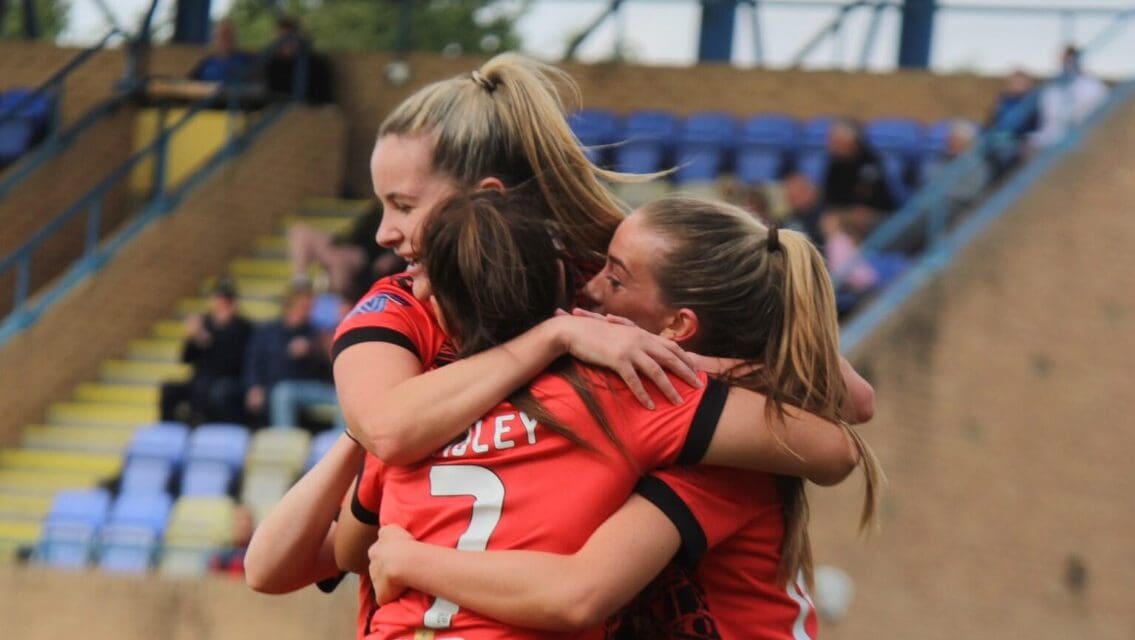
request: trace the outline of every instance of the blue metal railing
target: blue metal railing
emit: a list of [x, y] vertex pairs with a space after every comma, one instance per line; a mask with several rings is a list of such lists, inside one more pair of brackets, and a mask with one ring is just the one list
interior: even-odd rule
[[[167, 190], [166, 180], [169, 140], [200, 112], [227, 103], [230, 119], [237, 112], [239, 91], [233, 91], [233, 83], [219, 84], [212, 93], [195, 102], [172, 124], [163, 123], [154, 140], [119, 165], [85, 194], [48, 222], [12, 253], [0, 260], [0, 278], [11, 272], [15, 274], [12, 311], [0, 326], [0, 344], [28, 326], [78, 279], [100, 268], [118, 249], [124, 240], [151, 220], [172, 210], [181, 197], [223, 162], [237, 153], [283, 112], [281, 107], [269, 107], [254, 124], [240, 134], [230, 125], [226, 143], [180, 185]], [[68, 274], [48, 292], [32, 304], [32, 263], [40, 248], [68, 225], [86, 215], [83, 250]], [[152, 189], [140, 215], [108, 245], [100, 245], [104, 199], [143, 163], [151, 161], [153, 165]], [[292, 99], [300, 99], [306, 94], [308, 61], [306, 48], [300, 45], [296, 60]], [[279, 47], [292, 41], [286, 37], [274, 42], [259, 55], [241, 79], [246, 79], [259, 70]]]

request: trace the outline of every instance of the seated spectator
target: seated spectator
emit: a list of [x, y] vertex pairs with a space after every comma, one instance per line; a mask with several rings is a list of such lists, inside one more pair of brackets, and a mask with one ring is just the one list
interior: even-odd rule
[[314, 299], [310, 286], [300, 284], [293, 287], [287, 296], [280, 320], [267, 323], [257, 328], [251, 339], [245, 360], [246, 408], [254, 424], [264, 424], [265, 420], [274, 426], [299, 426], [299, 412], [310, 405], [336, 403], [336, 394], [332, 384], [329, 352], [321, 346], [318, 333], [310, 320]]
[[948, 164], [964, 156], [963, 165], [957, 169], [952, 185], [947, 189], [946, 194], [951, 213], [967, 208], [976, 202], [989, 184], [991, 177], [990, 165], [982, 154], [976, 153], [965, 155], [975, 143], [979, 132], [976, 126], [967, 121], [957, 121], [952, 123], [949, 130], [944, 158], [926, 169], [925, 180], [933, 180], [939, 176]]
[[231, 542], [229, 546], [217, 552], [210, 558], [209, 567], [210, 571], [225, 574], [238, 579], [244, 580], [244, 557], [253, 534], [255, 526], [252, 510], [246, 504], [238, 504], [233, 513], [233, 533]]
[[1034, 152], [1058, 143], [1063, 140], [1070, 130], [1082, 123], [1106, 100], [1108, 90], [1105, 84], [1097, 78], [1083, 73], [1080, 62], [1080, 52], [1074, 46], [1064, 48], [1061, 59], [1062, 69], [1060, 76], [1041, 90], [1038, 107], [1039, 129], [1029, 136], [1029, 145]]
[[310, 104], [325, 104], [333, 101], [331, 64], [326, 57], [313, 51], [309, 40], [303, 36], [298, 22], [293, 18], [285, 16], [277, 20], [277, 46], [269, 59], [265, 73], [268, 95], [277, 99], [289, 99], [295, 95], [298, 64], [306, 59], [306, 90], [303, 98]]
[[382, 213], [377, 209], [358, 218], [348, 231], [335, 235], [302, 223], [291, 225], [288, 230], [289, 259], [292, 267], [294, 281], [300, 282], [306, 279], [310, 265], [318, 264], [327, 271], [330, 292], [353, 299], [362, 295], [376, 279], [402, 271], [405, 265], [397, 256], [379, 246], [375, 240]]
[[213, 51], [199, 62], [189, 74], [191, 79], [205, 82], [226, 83], [246, 80], [245, 75], [255, 60], [253, 56], [238, 49], [234, 26], [228, 21], [221, 21], [214, 26]]
[[849, 121], [838, 121], [832, 125], [828, 139], [829, 160], [823, 189], [825, 201], [828, 205], [839, 207], [865, 207], [877, 213], [894, 211], [897, 203], [887, 184], [886, 176], [881, 157], [864, 142], [859, 126]]
[[244, 354], [252, 332], [252, 324], [237, 313], [236, 290], [231, 280], [223, 277], [214, 287], [209, 298], [209, 312], [205, 315], [190, 315], [185, 321], [186, 338], [181, 359], [193, 367], [193, 375], [187, 383], [164, 383], [161, 388], [160, 411], [162, 420], [177, 420], [183, 404], [188, 404], [186, 421], [192, 423], [203, 421], [239, 422], [243, 416], [241, 405]]

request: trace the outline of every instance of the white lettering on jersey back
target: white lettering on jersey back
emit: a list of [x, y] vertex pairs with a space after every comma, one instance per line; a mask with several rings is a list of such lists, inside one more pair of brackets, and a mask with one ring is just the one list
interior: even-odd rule
[[[489, 435], [490, 425], [484, 424], [484, 420], [479, 420], [468, 429], [464, 438], [443, 448], [440, 452], [441, 458], [457, 458], [485, 454], [491, 451], [500, 451], [513, 448], [518, 444], [536, 445], [537, 441], [536, 428], [539, 423], [522, 412], [515, 412], [498, 415], [492, 421], [491, 427], [492, 435]], [[524, 426], [526, 437], [522, 439], [515, 436], [512, 426], [518, 418]]]

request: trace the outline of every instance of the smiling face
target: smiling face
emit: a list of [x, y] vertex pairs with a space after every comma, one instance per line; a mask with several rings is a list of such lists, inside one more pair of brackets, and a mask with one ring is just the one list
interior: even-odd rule
[[653, 269], [655, 259], [670, 250], [668, 240], [645, 224], [643, 215], [635, 212], [620, 224], [611, 241], [605, 266], [586, 286], [586, 293], [598, 303], [594, 311], [626, 317], [651, 333], [661, 333], [672, 321], [677, 311], [664, 303]]
[[397, 255], [410, 262], [408, 272], [417, 279], [421, 271], [415, 261], [418, 236], [422, 222], [444, 201], [459, 191], [457, 183], [449, 177], [434, 171], [431, 165], [433, 146], [431, 138], [425, 135], [398, 135], [390, 134], [379, 139], [371, 156], [371, 176], [375, 193], [383, 206], [383, 217], [376, 235], [377, 243], [394, 251]]

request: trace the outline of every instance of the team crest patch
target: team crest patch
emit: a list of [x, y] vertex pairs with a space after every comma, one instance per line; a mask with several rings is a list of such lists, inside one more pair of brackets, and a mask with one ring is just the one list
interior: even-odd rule
[[351, 312], [348, 317], [368, 313], [382, 313], [386, 308], [388, 303], [392, 303], [405, 307], [409, 307], [411, 303], [393, 293], [384, 292], [372, 296], [361, 301]]

